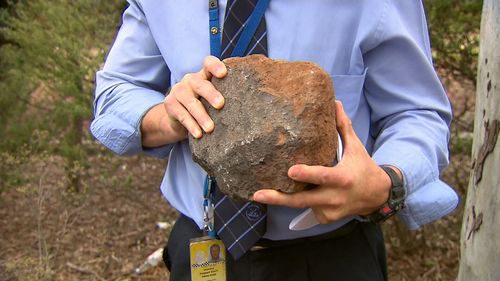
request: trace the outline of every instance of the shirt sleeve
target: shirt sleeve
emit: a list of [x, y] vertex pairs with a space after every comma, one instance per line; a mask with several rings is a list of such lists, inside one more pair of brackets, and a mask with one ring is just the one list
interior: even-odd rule
[[94, 105], [94, 113], [95, 117], [90, 126], [91, 133], [104, 145], [114, 152], [121, 155], [128, 155], [143, 152], [159, 158], [167, 158], [172, 145], [167, 145], [152, 149], [142, 148], [140, 126], [142, 119], [148, 110], [154, 106], [163, 102], [170, 83], [170, 72], [159, 50], [151, 33], [145, 16], [139, 4], [135, 1], [129, 1], [129, 6], [123, 14], [123, 22], [102, 70], [96, 73], [96, 85]]
[[397, 167], [403, 172], [407, 193], [406, 206], [398, 215], [410, 229], [416, 229], [422, 225], [433, 221], [451, 212], [458, 204], [457, 194], [439, 178], [439, 173], [448, 163], [449, 126], [451, 121], [451, 109], [448, 99], [432, 65], [428, 34], [424, 11], [420, 1], [403, 1], [396, 0], [387, 2], [386, 11], [381, 21], [376, 46], [366, 52], [364, 57], [367, 68], [365, 88], [366, 97], [371, 110], [371, 128], [370, 133], [374, 140], [373, 157], [378, 164], [389, 164]]

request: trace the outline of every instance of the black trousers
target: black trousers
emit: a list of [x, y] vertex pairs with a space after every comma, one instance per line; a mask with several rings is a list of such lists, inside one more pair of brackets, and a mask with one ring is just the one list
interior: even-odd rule
[[[307, 239], [299, 239], [288, 241], [284, 243], [263, 243], [266, 247], [262, 249], [248, 252], [236, 262], [228, 253], [227, 258], [227, 281], [269, 280], [298, 281], [311, 280], [326, 281], [330, 280], [341, 281], [377, 281], [387, 280], [387, 269], [385, 249], [382, 232], [379, 226], [372, 223], [353, 222], [349, 225], [349, 229], [340, 229], [341, 235], [333, 233]], [[200, 237], [202, 233], [194, 222], [182, 214], [172, 229], [169, 240], [165, 249], [163, 258], [170, 271], [170, 281], [191, 281], [190, 273], [189, 250], [189, 238]]]

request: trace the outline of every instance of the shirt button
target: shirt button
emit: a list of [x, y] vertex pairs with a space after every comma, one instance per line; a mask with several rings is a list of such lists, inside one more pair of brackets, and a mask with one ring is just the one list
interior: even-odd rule
[[214, 35], [218, 33], [219, 31], [220, 30], [216, 27], [212, 27], [211, 29], [211, 33]]

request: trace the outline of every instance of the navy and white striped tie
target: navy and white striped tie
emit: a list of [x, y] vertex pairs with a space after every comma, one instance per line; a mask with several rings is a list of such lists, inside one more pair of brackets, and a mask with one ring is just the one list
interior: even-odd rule
[[[266, 230], [266, 206], [259, 203], [246, 201], [235, 201], [220, 192], [217, 186], [214, 195], [215, 209], [214, 211], [215, 215], [214, 222], [217, 233], [224, 243], [234, 259], [237, 259], [245, 253], [262, 237]], [[228, 0], [223, 28], [221, 51], [221, 59], [230, 57], [257, 3], [257, 0]], [[267, 35], [265, 19], [263, 16], [243, 55], [256, 54], [260, 54], [267, 55]]]
[[[228, 0], [226, 9], [222, 35], [221, 54], [222, 59], [230, 57], [232, 52], [236, 45], [241, 35], [243, 30], [248, 23], [250, 17], [258, 1], [256, 0]], [[247, 48], [244, 53], [244, 55], [255, 54], [260, 54], [267, 55], [267, 34], [265, 18], [263, 16]]]
[[224, 243], [227, 249], [234, 259], [237, 259], [247, 252], [262, 236], [266, 230], [266, 220], [267, 216], [266, 211], [266, 205], [249, 201], [236, 201], [221, 193], [217, 186], [214, 196], [215, 208], [214, 225], [218, 235]]

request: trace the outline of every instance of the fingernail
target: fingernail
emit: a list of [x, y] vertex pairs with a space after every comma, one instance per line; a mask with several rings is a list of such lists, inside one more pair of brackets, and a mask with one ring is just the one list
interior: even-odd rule
[[340, 100], [336, 100], [336, 104], [337, 102], [341, 108], [342, 109], [343, 109], [343, 105], [341, 101]]
[[289, 177], [294, 178], [298, 175], [298, 168], [296, 166], [292, 166], [289, 170], [288, 173]]
[[200, 129], [195, 129], [193, 135], [194, 138], [200, 138], [202, 137], [202, 133]]
[[257, 194], [253, 194], [252, 199], [250, 200], [254, 201], [258, 201], [259, 199], [258, 195]]
[[261, 194], [264, 192], [260, 192], [258, 191], [254, 193], [253, 198], [254, 201], [260, 201], [265, 199], [265, 195]]
[[224, 75], [226, 70], [225, 67], [226, 66], [221, 65], [217, 67], [216, 70], [216, 76], [220, 78]]
[[224, 98], [221, 96], [220, 96], [216, 98], [214, 102], [214, 105], [216, 109], [219, 109], [223, 107], [224, 103]]
[[204, 123], [203, 128], [205, 132], [209, 132], [213, 131], [214, 127], [215, 126], [213, 121], [208, 121]]

